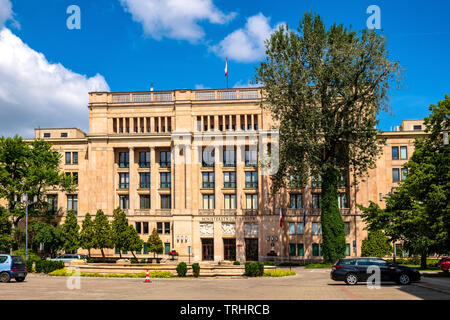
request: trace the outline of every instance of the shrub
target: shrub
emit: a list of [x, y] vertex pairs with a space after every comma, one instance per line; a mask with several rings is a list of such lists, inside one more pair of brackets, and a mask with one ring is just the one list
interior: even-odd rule
[[321, 268], [330, 268], [330, 269], [334, 266], [331, 264], [309, 264], [304, 267], [308, 269]]
[[276, 265], [275, 262], [271, 261], [266, 261], [262, 264], [270, 266], [275, 266]]
[[181, 262], [177, 265], [176, 270], [179, 277], [185, 277], [187, 272], [187, 266], [185, 262]]
[[240, 265], [240, 262], [239, 261], [235, 261], [234, 260], [233, 265]]
[[292, 270], [276, 269], [274, 270], [265, 270], [264, 272], [264, 276], [271, 277], [278, 277], [291, 276], [296, 274], [296, 272]]
[[264, 272], [264, 264], [261, 262], [256, 262], [258, 269], [257, 277], [258, 276], [263, 276]]
[[193, 263], [195, 264], [192, 264], [193, 273], [194, 277], [199, 277], [200, 271], [200, 265], [197, 263]]
[[36, 272], [39, 273], [45, 273], [47, 274], [51, 272], [59, 269], [63, 269], [65, 265], [63, 261], [54, 261], [40, 260], [42, 261], [37, 261], [35, 264]]
[[303, 264], [299, 262], [282, 262], [278, 264], [280, 265], [279, 266], [300, 266]]
[[133, 258], [130, 260], [132, 264], [136, 264], [139, 263], [137, 259]]
[[[92, 277], [101, 277], [124, 278], [146, 278], [146, 272], [141, 273], [131, 274], [107, 273], [106, 274], [102, 273], [91, 273], [81, 272], [79, 276]], [[155, 270], [157, 271], [150, 271], [148, 275], [152, 278], [170, 278], [175, 275], [168, 271], [161, 271]], [[65, 268], [53, 271], [48, 275], [55, 276], [70, 276], [74, 274], [75, 270], [71, 270]]]
[[91, 258], [89, 258], [85, 261], [88, 263], [94, 263], [94, 260]]
[[148, 261], [147, 260], [143, 258], [143, 259], [140, 260], [140, 263], [144, 264]]
[[362, 241], [361, 252], [361, 256], [366, 257], [379, 257], [381, 258], [392, 254], [392, 246], [389, 240], [386, 236], [382, 231], [372, 231], [368, 233], [367, 238]]
[[251, 277], [253, 277], [262, 276], [264, 272], [264, 264], [260, 262], [246, 262], [245, 265], [245, 275]]

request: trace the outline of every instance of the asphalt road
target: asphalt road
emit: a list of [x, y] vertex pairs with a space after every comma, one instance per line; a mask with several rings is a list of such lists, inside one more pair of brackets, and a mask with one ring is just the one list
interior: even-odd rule
[[[144, 279], [118, 278], [94, 278], [80, 277], [80, 289], [70, 289], [67, 285], [69, 278], [63, 277], [52, 277], [44, 275], [30, 274], [24, 283], [17, 283], [13, 280], [9, 283], [0, 283], [0, 289], [4, 294], [0, 295], [2, 300], [39, 299], [47, 300], [62, 299], [72, 300], [85, 299], [91, 300], [126, 299], [197, 300], [226, 300], [230, 299], [243, 300], [259, 299], [264, 300], [380, 300], [418, 300], [427, 299], [450, 300], [450, 291], [435, 290], [426, 278], [421, 285], [400, 286], [396, 284], [382, 284], [380, 289], [370, 289], [364, 283], [353, 286], [348, 286], [343, 283], [330, 280], [328, 269], [315, 269], [293, 268], [298, 272], [296, 276], [277, 278], [192, 278], [152, 279], [152, 283], [144, 283]], [[72, 286], [77, 284], [71, 281]]]

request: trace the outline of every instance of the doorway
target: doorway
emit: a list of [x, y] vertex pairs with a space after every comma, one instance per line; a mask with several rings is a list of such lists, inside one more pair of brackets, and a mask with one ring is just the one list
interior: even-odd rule
[[224, 245], [224, 260], [235, 261], [236, 261], [236, 240], [234, 239], [223, 239]]
[[245, 241], [245, 247], [246, 261], [258, 261], [258, 239], [250, 238], [246, 238]]
[[202, 243], [202, 260], [206, 261], [210, 261], [214, 260], [214, 240], [212, 239], [201, 239]]

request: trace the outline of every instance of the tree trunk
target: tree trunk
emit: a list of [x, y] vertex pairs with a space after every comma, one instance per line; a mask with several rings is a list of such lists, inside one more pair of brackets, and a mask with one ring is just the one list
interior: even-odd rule
[[105, 255], [103, 249], [104, 248], [101, 248], [102, 258], [103, 261], [105, 261]]
[[421, 255], [421, 268], [423, 269], [427, 267], [427, 253], [425, 252], [424, 251]]
[[90, 247], [88, 250], [88, 257], [91, 258]]
[[338, 184], [339, 170], [330, 167], [322, 176], [322, 190], [321, 207], [322, 239], [323, 257], [324, 263], [334, 263], [339, 259], [345, 257], [345, 253], [346, 245], [344, 224], [338, 205]]
[[137, 260], [136, 256], [135, 255], [134, 251], [131, 251], [132, 254], [135, 260], [136, 259]]

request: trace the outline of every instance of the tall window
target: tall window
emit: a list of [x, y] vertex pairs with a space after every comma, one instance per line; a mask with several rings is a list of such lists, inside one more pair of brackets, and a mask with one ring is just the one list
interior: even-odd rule
[[214, 209], [214, 195], [203, 195], [203, 209]]
[[399, 150], [398, 146], [394, 146], [393, 148], [392, 146], [392, 160], [398, 160], [399, 158]]
[[318, 235], [319, 233], [319, 223], [313, 222], [312, 225], [312, 234], [314, 235]]
[[67, 209], [68, 211], [73, 210], [77, 215], [78, 207], [78, 199], [77, 195], [67, 195]]
[[71, 154], [70, 152], [66, 152], [65, 155], [65, 163], [67, 164], [71, 164]]
[[203, 172], [202, 175], [202, 187], [205, 188], [214, 188], [214, 172]]
[[73, 152], [72, 154], [72, 158], [73, 164], [78, 164], [78, 152]]
[[258, 209], [258, 195], [254, 194], [247, 194], [246, 197], [246, 209]]
[[346, 249], [345, 254], [346, 256], [350, 256], [350, 244], [347, 243], [346, 245]]
[[350, 234], [350, 222], [345, 222], [344, 225], [345, 234], [348, 235]]
[[296, 232], [295, 223], [289, 223], [289, 234], [293, 235], [297, 233]]
[[124, 210], [126, 209], [129, 209], [129, 196], [127, 195], [121, 195], [119, 196], [120, 208]]
[[171, 207], [171, 196], [169, 195], [161, 195], [161, 209], [170, 209]]
[[224, 209], [228, 210], [231, 209], [236, 209], [236, 195], [234, 194], [225, 194], [224, 197]]
[[312, 177], [312, 187], [315, 188], [321, 188], [322, 184], [322, 179], [320, 175], [316, 175]]
[[224, 188], [236, 188], [236, 173], [235, 171], [232, 171], [228, 172], [224, 172]]
[[290, 194], [290, 208], [294, 209], [298, 209], [303, 207], [302, 204], [302, 194]]
[[129, 188], [129, 173], [119, 173], [119, 188], [121, 189], [125, 189]]
[[57, 195], [48, 195], [47, 198], [48, 206], [48, 210], [52, 215], [56, 215], [58, 211], [58, 199]]
[[145, 189], [151, 188], [150, 187], [150, 173], [148, 172], [143, 172], [139, 173], [140, 178], [140, 182], [139, 187]]
[[214, 149], [211, 150], [211, 148], [204, 148], [202, 152], [202, 166], [205, 167], [213, 167], [215, 162], [214, 151]]
[[150, 199], [150, 195], [140, 195], [140, 209], [149, 209], [151, 208]]
[[401, 146], [400, 149], [400, 159], [407, 159], [407, 146]]
[[301, 242], [300, 244], [297, 244], [297, 255], [300, 256], [304, 256], [304, 246]]
[[143, 232], [144, 234], [148, 234], [149, 232], [149, 226], [148, 222], [143, 222]]
[[236, 157], [235, 150], [228, 150], [225, 148], [223, 152], [223, 165], [226, 166], [234, 167], [236, 162]]
[[245, 150], [245, 166], [256, 166], [257, 164], [257, 150], [252, 150], [247, 148], [247, 150]]
[[164, 233], [166, 234], [170, 234], [170, 222], [164, 222]]
[[312, 196], [312, 204], [314, 209], [319, 209], [321, 206], [321, 194], [317, 193], [313, 193]]
[[236, 240], [234, 239], [223, 239], [224, 245], [224, 259], [230, 261], [235, 261], [236, 259]]
[[142, 168], [149, 168], [150, 166], [150, 152], [139, 152], [139, 167]]
[[170, 168], [171, 166], [171, 152], [169, 151], [164, 151], [160, 152], [160, 167], [165, 168]]
[[348, 185], [348, 171], [346, 170], [342, 170], [340, 173], [338, 183], [338, 187], [343, 188], [347, 187]]
[[339, 209], [344, 209], [348, 208], [348, 203], [347, 194], [345, 193], [339, 193], [338, 196], [338, 203]]
[[297, 234], [302, 235], [304, 234], [304, 224], [302, 221], [301, 223], [297, 223]]
[[161, 188], [170, 188], [171, 186], [171, 173], [167, 172], [161, 172], [160, 174], [160, 178]]
[[163, 232], [163, 223], [161, 222], [157, 222], [157, 233], [162, 234]]
[[399, 168], [393, 168], [392, 171], [393, 182], [399, 182], [400, 180], [399, 172]]
[[142, 223], [140, 222], [135, 222], [135, 228], [137, 233], [140, 234], [141, 234], [142, 229], [141, 228]]
[[128, 168], [129, 166], [129, 152], [119, 152], [119, 167], [122, 168]]
[[401, 168], [401, 180], [405, 180], [407, 175], [407, 168]]
[[258, 184], [258, 176], [256, 171], [249, 171], [245, 172], [245, 184], [246, 188], [257, 188]]

